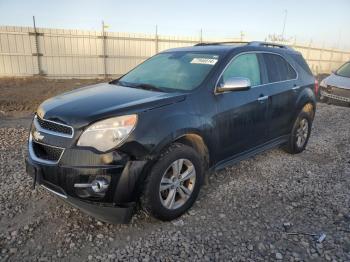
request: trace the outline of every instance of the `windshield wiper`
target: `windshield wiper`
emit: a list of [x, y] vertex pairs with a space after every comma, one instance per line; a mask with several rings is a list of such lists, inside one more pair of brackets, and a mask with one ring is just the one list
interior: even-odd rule
[[117, 79], [118, 80], [114, 80], [108, 83], [111, 84], [116, 85], [128, 87], [129, 86], [131, 86], [126, 83]]
[[165, 91], [161, 88], [154, 85], [149, 84], [145, 83], [139, 83], [141, 84], [137, 84], [132, 87], [137, 88], [139, 88], [147, 90], [158, 91], [163, 92]]
[[115, 81], [111, 81], [110, 84], [118, 85], [127, 87], [138, 88], [146, 90], [150, 90], [155, 91], [166, 92], [163, 89], [154, 85], [145, 83], [131, 83], [118, 80], [113, 80]]

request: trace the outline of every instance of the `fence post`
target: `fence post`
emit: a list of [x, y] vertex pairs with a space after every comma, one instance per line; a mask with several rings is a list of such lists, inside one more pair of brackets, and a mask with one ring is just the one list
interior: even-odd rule
[[334, 48], [331, 49], [331, 54], [329, 66], [329, 71], [330, 73], [333, 69], [333, 62], [334, 52]]
[[[44, 54], [40, 53], [39, 36], [40, 35], [37, 31], [35, 20], [35, 16], [33, 16], [33, 22], [34, 34], [35, 49], [35, 53], [32, 54], [32, 55], [37, 57], [38, 75], [43, 75], [42, 66], [40, 56], [44, 56], [42, 55]], [[31, 35], [30, 32], [29, 34]]]
[[104, 73], [104, 77], [106, 80], [107, 76], [107, 64], [106, 57], [107, 59], [106, 50], [106, 43], [105, 26], [104, 21], [102, 21], [102, 41], [103, 53], [103, 57]]
[[159, 50], [159, 44], [158, 31], [158, 27], [156, 24], [155, 33], [155, 53], [157, 54]]
[[340, 59], [342, 65], [344, 62], [344, 52], [341, 52], [341, 54]]
[[320, 72], [322, 72], [322, 63], [321, 65], [323, 57], [323, 52], [325, 47], [325, 43], [323, 41], [323, 45], [321, 49], [320, 49], [319, 64]]

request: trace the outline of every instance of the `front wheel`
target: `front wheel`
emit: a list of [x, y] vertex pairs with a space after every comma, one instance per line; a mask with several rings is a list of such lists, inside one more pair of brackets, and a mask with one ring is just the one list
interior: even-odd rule
[[141, 197], [141, 203], [144, 210], [155, 217], [165, 221], [174, 219], [180, 216], [193, 205], [198, 195], [202, 183], [203, 173], [203, 165], [200, 156], [193, 148], [179, 143], [173, 143], [162, 155], [152, 168], [146, 179], [143, 194]]
[[296, 119], [291, 132], [289, 140], [286, 147], [286, 151], [292, 154], [294, 154], [301, 153], [305, 148], [308, 142], [311, 133], [312, 121], [311, 115], [304, 111], [302, 111]]

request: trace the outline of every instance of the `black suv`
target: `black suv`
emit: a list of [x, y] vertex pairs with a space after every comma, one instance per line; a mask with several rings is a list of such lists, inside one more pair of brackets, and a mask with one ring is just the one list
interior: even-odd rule
[[205, 175], [272, 147], [282, 146], [292, 154], [303, 151], [308, 141], [315, 112], [318, 85], [301, 54], [286, 46], [260, 42], [244, 43], [210, 43], [164, 51], [150, 58], [117, 80], [82, 88], [48, 99], [39, 106], [34, 118], [29, 137], [29, 155], [26, 160], [27, 171], [34, 179], [34, 183], [39, 185], [89, 214], [108, 222], [125, 223], [129, 221], [136, 203], [140, 203], [147, 212], [162, 220], [170, 220], [179, 216], [192, 206], [197, 197]]

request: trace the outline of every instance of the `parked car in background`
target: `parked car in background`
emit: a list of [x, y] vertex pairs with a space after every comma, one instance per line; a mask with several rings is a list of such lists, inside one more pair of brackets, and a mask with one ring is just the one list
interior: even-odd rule
[[260, 42], [245, 43], [212, 43], [167, 50], [150, 58], [117, 80], [86, 87], [63, 94], [45, 101], [37, 109], [29, 136], [29, 155], [26, 160], [27, 173], [34, 177], [34, 185], [38, 184], [71, 204], [104, 221], [124, 223], [129, 221], [137, 201], [150, 214], [162, 220], [172, 220], [186, 212], [196, 200], [205, 175], [209, 172], [219, 170], [248, 157], [274, 147], [283, 146], [291, 154], [301, 153], [307, 145], [316, 108], [316, 96], [318, 85], [301, 54], [286, 46]]
[[328, 102], [330, 100], [335, 100], [339, 101], [346, 102], [350, 105], [350, 61], [347, 62], [329, 76], [322, 80], [320, 84], [320, 100], [324, 102]]

